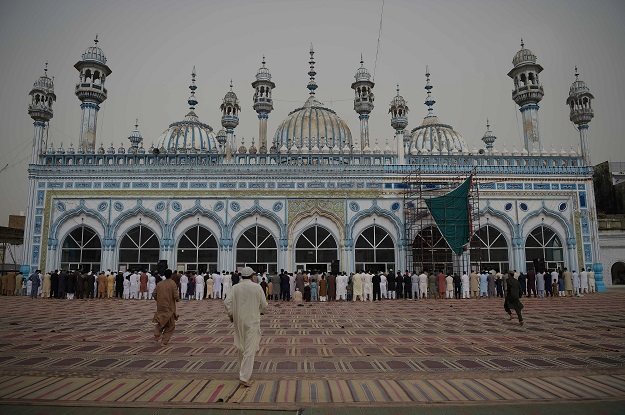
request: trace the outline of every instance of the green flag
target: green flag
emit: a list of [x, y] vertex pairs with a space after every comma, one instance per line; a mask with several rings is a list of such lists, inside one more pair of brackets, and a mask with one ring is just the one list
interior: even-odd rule
[[469, 240], [471, 225], [471, 217], [469, 209], [469, 192], [472, 176], [470, 176], [465, 182], [455, 189], [445, 195], [433, 198], [425, 199], [425, 201], [435, 222], [452, 251], [459, 255], [463, 253], [463, 247]]

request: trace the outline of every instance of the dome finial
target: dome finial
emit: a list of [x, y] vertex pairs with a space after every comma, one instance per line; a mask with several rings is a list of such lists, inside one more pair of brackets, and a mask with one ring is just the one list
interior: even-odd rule
[[310, 66], [308, 74], [311, 77], [307, 86], [310, 92], [309, 91], [310, 96], [314, 96], [317, 85], [315, 81], [315, 77], [316, 73], [314, 67], [315, 62], [314, 59], [314, 52], [313, 45], [311, 42], [310, 51], [310, 59], [309, 64]]
[[427, 91], [427, 98], [424, 104], [428, 106], [428, 117], [433, 117], [433, 106], [436, 102], [433, 98], [431, 94], [431, 89], [432, 91], [433, 87], [430, 82], [430, 77], [429, 66], [426, 65], [426, 84], [425, 88]]
[[266, 61], [265, 56], [263, 53], [262, 62], [263, 68], [265, 68]]
[[490, 129], [489, 119], [487, 118], [486, 122], [487, 130], [491, 130]]
[[523, 50], [524, 46], [524, 42], [522, 37], [521, 39], [521, 47]]
[[192, 79], [189, 88], [191, 91], [191, 95], [188, 100], [188, 102], [191, 111], [195, 110], [195, 106], [196, 106], [198, 102], [195, 96], [195, 90], [197, 89], [196, 82], [195, 77], [196, 79], [196, 69], [194, 64], [191, 76]]
[[44, 73], [47, 78], [48, 65], [48, 61], [46, 61], [45, 64]]
[[138, 118], [136, 118], [135, 125], [135, 130], [139, 129], [138, 128]]
[[400, 90], [398, 82], [396, 85], [397, 96], [401, 95], [400, 94]]
[[364, 64], [363, 55], [361, 51], [361, 57], [360, 61], [361, 67], [364, 67]]
[[[579, 75], [577, 66], [575, 64], [575, 73], [576, 81], [580, 80], [579, 79]], [[47, 66], [47, 63], [46, 64]]]
[[233, 81], [231, 77], [230, 84], [230, 90], [232, 93], [233, 89]]

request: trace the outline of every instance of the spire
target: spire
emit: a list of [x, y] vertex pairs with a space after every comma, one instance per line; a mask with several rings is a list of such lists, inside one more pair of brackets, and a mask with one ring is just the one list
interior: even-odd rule
[[[576, 81], [580, 80], [579, 79], [579, 75], [577, 66], [575, 64], [575, 73]], [[47, 64], [46, 62], [46, 66], [47, 68]]]
[[191, 76], [192, 77], [191, 84], [189, 88], [191, 91], [191, 95], [188, 100], [188, 102], [191, 111], [194, 111], [196, 106], [198, 102], [195, 96], [195, 91], [197, 88], [195, 81], [196, 73], [195, 65], [194, 65]]
[[266, 61], [265, 56], [266, 55], [263, 55], [262, 60], [262, 67], [265, 68]]
[[98, 34], [96, 34], [94, 41], [94, 42], [97, 47], [98, 42], [99, 42], [98, 38]]
[[434, 116], [433, 113], [433, 105], [434, 105], [436, 101], [434, 100], [432, 96], [431, 91], [433, 87], [430, 82], [430, 77], [429, 66], [426, 66], [426, 84], [425, 88], [427, 91], [427, 98], [425, 102], [424, 102], [428, 107], [428, 117], [430, 117]]
[[138, 118], [136, 118], [135, 125], [135, 130], [138, 130]]
[[233, 90], [233, 81], [231, 77], [230, 84], [230, 92], [234, 91]]
[[[48, 77], [47, 76], [48, 67], [48, 63], [46, 60], [45, 65], [44, 72], [44, 76]], [[577, 73], [577, 70], [576, 71]]]
[[522, 37], [521, 40], [521, 48], [524, 49], [524, 42]]
[[308, 74], [311, 77], [307, 86], [310, 92], [309, 93], [311, 97], [315, 95], [315, 90], [317, 89], [317, 85], [315, 81], [315, 76], [316, 74], [314, 66], [315, 63], [314, 58], [314, 52], [313, 45], [311, 42], [310, 51], [310, 59], [309, 64], [310, 66]]

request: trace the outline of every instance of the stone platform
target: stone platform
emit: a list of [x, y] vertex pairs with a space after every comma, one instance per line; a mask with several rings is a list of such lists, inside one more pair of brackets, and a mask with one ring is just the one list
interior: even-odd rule
[[0, 297], [0, 405], [41, 405], [116, 408], [192, 408], [276, 410], [345, 408], [350, 411], [368, 408], [492, 404], [545, 404], [563, 402], [625, 401], [625, 294], [624, 290], [575, 298], [523, 299], [525, 326], [508, 320], [500, 299], [440, 300], [306, 303], [302, 306], [274, 301], [263, 320], [263, 337], [256, 361], [252, 388], [239, 388], [232, 329], [219, 300], [185, 301], [179, 303], [180, 320], [168, 347], [155, 346], [151, 332], [155, 302], [144, 300], [59, 300]]

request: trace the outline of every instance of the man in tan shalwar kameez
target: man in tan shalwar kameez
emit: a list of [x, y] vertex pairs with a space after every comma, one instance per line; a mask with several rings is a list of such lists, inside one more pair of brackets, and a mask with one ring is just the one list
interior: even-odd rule
[[6, 295], [13, 296], [15, 293], [15, 285], [16, 283], [15, 272], [9, 272], [7, 275]]
[[111, 273], [110, 271], [106, 271], [108, 272], [107, 279], [107, 298], [113, 298], [114, 294], [115, 284], [115, 273]]
[[167, 345], [172, 335], [175, 328], [175, 321], [179, 318], [176, 309], [176, 302], [180, 300], [178, 293], [178, 284], [172, 277], [172, 271], [168, 268], [164, 274], [166, 279], [158, 284], [152, 295], [157, 303], [157, 308], [152, 321], [156, 323], [154, 331], [154, 338], [157, 343], [160, 339], [163, 346]]

